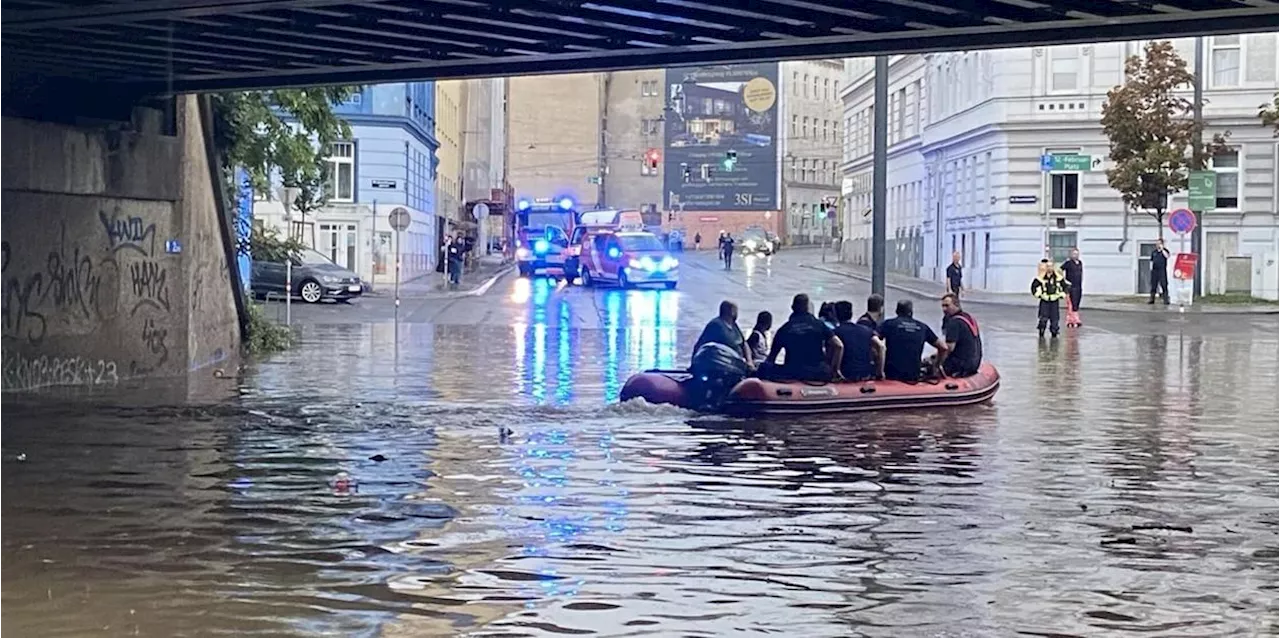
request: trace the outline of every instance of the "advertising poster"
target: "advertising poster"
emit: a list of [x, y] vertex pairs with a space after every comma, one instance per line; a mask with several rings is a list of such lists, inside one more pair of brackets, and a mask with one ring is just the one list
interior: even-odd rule
[[750, 211], [777, 210], [779, 98], [777, 62], [667, 69], [664, 141], [664, 205], [669, 211], [681, 207], [686, 211]]

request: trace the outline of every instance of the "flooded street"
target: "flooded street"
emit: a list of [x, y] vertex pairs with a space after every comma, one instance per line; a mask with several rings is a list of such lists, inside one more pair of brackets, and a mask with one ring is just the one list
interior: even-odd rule
[[[3, 434], [3, 622], [13, 636], [205, 636], [209, 635], [464, 636], [1267, 636], [1277, 632], [1277, 334], [1275, 317], [1194, 317], [1100, 312], [1078, 333], [1038, 343], [1031, 309], [968, 306], [983, 324], [986, 357], [1000, 368], [1004, 383], [993, 404], [962, 409], [747, 421], [700, 416], [670, 408], [614, 402], [626, 376], [649, 367], [679, 367], [721, 297], [740, 300], [742, 325], [766, 307], [781, 321], [792, 293], [863, 301], [866, 284], [805, 269], [785, 254], [727, 275], [690, 257], [679, 291], [586, 290], [507, 278], [481, 297], [409, 300], [393, 324], [382, 300], [295, 310], [303, 325], [300, 346], [224, 381], [227, 398], [215, 403], [152, 407], [144, 392], [86, 399], [5, 399]], [[916, 317], [937, 324], [936, 304], [920, 299]]]

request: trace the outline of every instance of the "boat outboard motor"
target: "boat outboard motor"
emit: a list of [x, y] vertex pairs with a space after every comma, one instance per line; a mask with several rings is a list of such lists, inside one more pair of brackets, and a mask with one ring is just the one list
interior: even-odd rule
[[690, 395], [698, 409], [710, 410], [718, 407], [733, 388], [749, 374], [749, 369], [742, 354], [722, 344], [713, 342], [704, 344], [694, 354], [690, 368], [690, 372], [693, 376], [690, 382]]

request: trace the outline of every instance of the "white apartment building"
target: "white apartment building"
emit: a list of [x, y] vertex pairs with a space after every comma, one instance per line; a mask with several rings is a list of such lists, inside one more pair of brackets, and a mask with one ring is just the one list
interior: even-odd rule
[[[1119, 195], [1106, 182], [1109, 146], [1098, 119], [1108, 90], [1122, 82], [1125, 57], [1141, 53], [1143, 41], [906, 56], [893, 56], [889, 72], [888, 249], [889, 269], [939, 281], [953, 250], [962, 252], [970, 287], [999, 292], [1023, 292], [1046, 245], [1059, 263], [1076, 246], [1086, 265], [1085, 294], [1130, 294], [1147, 292], [1148, 257], [1161, 230], [1145, 212], [1127, 212]], [[1213, 159], [1211, 168], [1217, 172], [1217, 209], [1203, 215], [1205, 293], [1239, 292], [1277, 299], [1277, 144], [1271, 129], [1262, 127], [1256, 112], [1277, 92], [1276, 33], [1205, 38], [1206, 136], [1229, 131], [1230, 153]], [[873, 76], [872, 59], [846, 60], [842, 192], [846, 200], [844, 258], [857, 264], [870, 261]], [[1073, 154], [1091, 156], [1089, 170], [1042, 172], [1042, 155]], [[1174, 44], [1190, 67], [1194, 58], [1194, 39], [1180, 39]], [[1175, 253], [1181, 247], [1177, 236], [1165, 229], [1163, 233]], [[1172, 197], [1171, 209], [1186, 205], [1185, 192]]]
[[840, 141], [842, 137], [840, 88], [844, 78], [843, 62], [839, 60], [782, 61], [779, 71], [780, 98], [779, 135], [781, 139], [780, 164], [781, 201], [787, 213], [783, 232], [792, 243], [812, 243], [832, 234], [831, 226], [839, 221], [831, 217], [820, 219], [819, 210], [824, 197], [839, 199], [839, 167], [842, 156]]

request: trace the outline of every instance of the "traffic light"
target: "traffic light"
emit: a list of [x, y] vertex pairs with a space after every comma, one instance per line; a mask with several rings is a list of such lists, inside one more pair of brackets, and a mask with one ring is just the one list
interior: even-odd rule
[[646, 152], [645, 161], [648, 168], [652, 170], [658, 168], [661, 159], [659, 151], [656, 149], [650, 149]]
[[687, 183], [691, 181], [691, 171], [689, 165], [686, 163], [681, 163], [680, 165], [682, 172], [682, 178], [684, 183]]
[[736, 150], [727, 150], [725, 159], [723, 161], [724, 169], [729, 172], [733, 171], [737, 161], [737, 154]]

